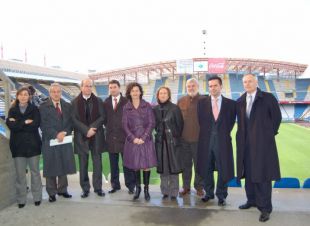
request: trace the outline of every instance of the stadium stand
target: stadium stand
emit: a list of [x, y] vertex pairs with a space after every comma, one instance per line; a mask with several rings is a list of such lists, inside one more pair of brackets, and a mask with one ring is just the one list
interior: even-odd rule
[[307, 93], [308, 91], [309, 93], [310, 81], [309, 79], [299, 79], [297, 80], [296, 81], [296, 88], [295, 88], [297, 91], [296, 100], [302, 101], [305, 100]]
[[96, 89], [97, 93], [100, 98], [105, 99], [107, 96], [108, 98], [108, 90], [109, 92], [108, 88], [108, 85], [96, 85]]
[[[144, 84], [143, 87], [144, 93], [144, 97], [146, 101], [151, 102], [153, 98], [155, 87], [155, 82], [156, 84], [155, 80], [152, 80], [148, 83], [150, 84]], [[126, 88], [126, 87], [124, 84], [123, 88], [124, 92], [123, 92], [125, 96]]]
[[156, 92], [160, 86], [164, 86], [166, 82], [167, 78], [168, 77], [164, 77], [161, 79], [156, 80], [153, 92], [154, 94], [152, 98], [152, 100], [151, 104], [155, 104], [157, 103], [156, 98]]
[[[258, 83], [260, 88], [264, 91], [270, 91], [279, 101], [283, 119], [283, 121], [293, 121], [296, 119], [310, 120], [308, 112], [309, 110], [309, 105], [308, 101], [310, 100], [310, 79], [302, 79], [302, 86], [299, 79], [289, 80], [285, 79], [281, 80], [265, 80], [262, 76], [258, 76]], [[174, 78], [166, 77], [162, 79], [150, 80], [150, 84], [143, 84], [144, 94], [145, 99], [153, 104], [156, 104], [156, 97], [155, 95], [157, 88], [164, 84], [169, 87], [170, 87], [172, 95], [172, 102], [176, 103], [179, 98], [186, 94], [185, 82], [190, 77], [186, 75], [182, 75]], [[231, 73], [233, 74], [227, 74], [221, 75], [223, 79], [223, 95], [234, 100], [238, 99], [243, 92], [242, 78], [242, 74]], [[200, 77], [199, 82], [199, 92], [202, 94], [208, 94], [207, 79], [212, 75], [206, 74]], [[108, 96], [108, 84], [101, 84], [95, 86], [100, 97], [104, 99]], [[125, 85], [122, 86], [123, 94], [125, 91]], [[288, 93], [293, 94], [286, 97], [287, 92]], [[299, 103], [295, 103], [295, 101], [302, 101]]]
[[242, 75], [240, 74], [236, 74], [234, 73], [229, 75], [230, 80], [230, 84], [232, 96], [232, 99], [236, 100], [237, 99], [240, 97], [244, 90], [241, 80], [242, 79]]
[[[78, 95], [79, 91], [79, 86], [80, 80], [76, 78], [86, 78], [87, 75], [80, 74], [56, 69], [36, 66], [20, 63], [3, 60], [0, 60], [0, 70], [2, 75], [3, 75], [12, 82], [13, 86], [10, 92], [11, 99], [15, 99], [16, 94], [16, 90], [23, 86], [27, 86], [32, 85], [36, 89], [37, 95], [44, 99], [49, 95], [48, 92], [49, 86], [52, 82], [56, 82], [60, 83], [63, 88], [62, 98], [66, 101], [71, 101], [74, 97]], [[4, 85], [2, 80], [0, 78], [0, 117], [5, 118], [5, 102]]]

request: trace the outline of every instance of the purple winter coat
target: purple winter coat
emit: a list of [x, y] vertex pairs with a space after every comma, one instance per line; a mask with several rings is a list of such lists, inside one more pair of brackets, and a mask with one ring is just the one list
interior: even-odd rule
[[[126, 136], [123, 156], [124, 164], [127, 168], [134, 170], [146, 169], [154, 167], [157, 165], [157, 160], [156, 155], [155, 148], [152, 137], [152, 131], [155, 126], [155, 118], [150, 104], [143, 100], [141, 100], [139, 106], [136, 110], [133, 105], [130, 101], [124, 106], [123, 111], [122, 123]], [[138, 145], [133, 143], [133, 141], [136, 138], [140, 138], [146, 143]]]

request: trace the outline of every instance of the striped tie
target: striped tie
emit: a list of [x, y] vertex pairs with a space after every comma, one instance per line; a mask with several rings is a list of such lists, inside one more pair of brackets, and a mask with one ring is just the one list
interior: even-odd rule
[[247, 117], [250, 118], [250, 115], [252, 107], [253, 102], [252, 97], [252, 95], [248, 95], [247, 105], [246, 112]]

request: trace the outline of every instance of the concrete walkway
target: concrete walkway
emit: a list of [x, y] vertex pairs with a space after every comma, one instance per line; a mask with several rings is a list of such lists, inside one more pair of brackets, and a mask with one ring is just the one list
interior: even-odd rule
[[[151, 195], [151, 202], [145, 202], [143, 196], [143, 191], [139, 200], [134, 202], [124, 186], [121, 191], [111, 194], [107, 194], [107, 190], [111, 188], [107, 182], [103, 185], [107, 195], [103, 198], [96, 196], [92, 191], [87, 199], [80, 198], [80, 188], [78, 182], [78, 176], [74, 175], [69, 177], [69, 191], [74, 197], [68, 200], [58, 196], [55, 203], [48, 203], [48, 197], [44, 188], [43, 203], [38, 207], [34, 206], [31, 195], [29, 193], [27, 205], [22, 209], [18, 209], [16, 203], [0, 212], [0, 226], [11, 226], [54, 225], [65, 226], [120, 225], [125, 226], [138, 225], [171, 225], [175, 226], [202, 225], [242, 225], [246, 226], [263, 225], [258, 221], [259, 215], [259, 211], [255, 208], [241, 211], [237, 207], [245, 201], [245, 196], [244, 189], [236, 188], [230, 188], [226, 207], [218, 207], [216, 199], [206, 204], [201, 202], [199, 197], [196, 196], [193, 190], [191, 195], [184, 198], [178, 197], [177, 201], [162, 201], [160, 191], [158, 185], [152, 185], [150, 189]], [[274, 210], [269, 221], [263, 224], [268, 225], [277, 225], [281, 226], [290, 225], [309, 225], [310, 219], [310, 190], [302, 189], [273, 189], [273, 202]]]

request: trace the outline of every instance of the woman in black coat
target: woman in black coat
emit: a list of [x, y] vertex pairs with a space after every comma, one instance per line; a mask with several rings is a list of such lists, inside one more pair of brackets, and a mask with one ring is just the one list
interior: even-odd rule
[[41, 141], [38, 130], [40, 122], [40, 115], [37, 107], [30, 103], [30, 97], [29, 88], [23, 87], [16, 92], [16, 99], [9, 111], [6, 123], [11, 132], [10, 137], [10, 147], [16, 170], [16, 179], [17, 201], [19, 208], [23, 208], [26, 203], [27, 190], [26, 175], [26, 169], [28, 164], [31, 174], [31, 189], [35, 205], [39, 206], [42, 199], [42, 186], [39, 165], [41, 150]]
[[182, 169], [180, 155], [180, 138], [182, 133], [183, 127], [183, 121], [182, 114], [178, 106], [172, 103], [171, 102], [171, 90], [167, 87], [160, 87], [157, 92], [157, 97], [158, 105], [154, 107], [154, 112], [156, 120], [155, 135], [155, 145], [157, 156], [157, 171], [160, 175], [161, 181], [161, 191], [163, 195], [163, 200], [170, 196], [172, 200], [175, 200], [178, 194], [179, 190], [179, 176], [178, 174], [182, 172]]

